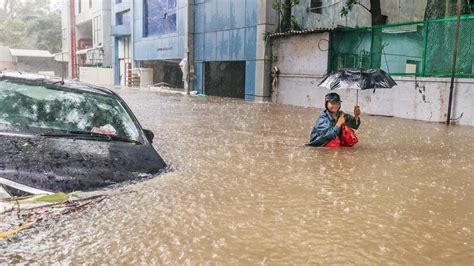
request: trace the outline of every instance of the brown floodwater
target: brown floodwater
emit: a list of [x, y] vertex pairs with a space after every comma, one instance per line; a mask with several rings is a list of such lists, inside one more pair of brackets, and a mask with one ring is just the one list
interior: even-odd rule
[[[354, 148], [325, 149], [305, 147], [311, 129], [319, 113], [318, 109], [255, 103], [229, 99], [190, 97], [139, 90], [119, 89], [119, 94], [126, 100], [145, 128], [153, 129], [155, 136], [155, 147], [171, 167], [170, 171], [150, 180], [107, 191], [114, 195], [84, 211], [41, 223], [10, 238], [0, 240], [0, 263], [39, 262], [130, 264], [196, 264], [201, 263], [234, 264], [437, 264], [471, 264], [474, 260], [473, 224], [474, 198], [472, 182], [474, 174], [474, 128], [364, 115], [358, 132], [359, 142]], [[136, 191], [136, 193], [116, 193], [121, 191]], [[349, 112], [352, 107], [343, 105]]]

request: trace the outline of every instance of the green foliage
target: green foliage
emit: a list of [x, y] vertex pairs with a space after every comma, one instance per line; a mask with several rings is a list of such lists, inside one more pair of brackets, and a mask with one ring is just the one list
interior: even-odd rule
[[[284, 8], [288, 7], [285, 3], [285, 1], [281, 0], [282, 1], [273, 0], [272, 4], [272, 8], [275, 10], [277, 10], [281, 13]], [[290, 7], [293, 7], [299, 4], [300, 2], [300, 0], [290, 0]]]
[[0, 4], [0, 45], [7, 46], [11, 48], [36, 49], [47, 50], [53, 53], [59, 52], [61, 48], [61, 17], [59, 11], [53, 11], [49, 10], [49, 0], [9, 0], [7, 6]]
[[25, 37], [25, 32], [26, 26], [24, 22], [20, 19], [16, 18], [9, 18], [0, 23], [0, 45], [9, 46], [13, 48], [18, 48], [26, 46]]
[[18, 201], [18, 203], [22, 204], [23, 203], [59, 203], [64, 202], [68, 200], [72, 197], [77, 196], [78, 193], [80, 193], [79, 191], [75, 191], [67, 194], [60, 192], [52, 194], [45, 194], [33, 195], [25, 198]]
[[469, 0], [466, 0], [463, 4], [462, 10], [462, 14], [474, 14], [474, 2]]
[[297, 30], [302, 30], [302, 28], [298, 23], [295, 16], [291, 16], [291, 29], [295, 30], [299, 31]]
[[359, 4], [357, 0], [347, 0], [346, 4], [343, 7], [340, 12], [341, 17], [347, 16], [350, 12], [354, 6], [354, 5]]
[[301, 28], [300, 27], [296, 21], [295, 17], [291, 15], [291, 10], [292, 8], [300, 3], [300, 0], [273, 0], [272, 3], [272, 8], [280, 13], [281, 20], [280, 21], [280, 29], [283, 31], [295, 30], [299, 30]]
[[44, 16], [45, 17], [40, 17], [32, 21], [27, 28], [27, 36], [35, 37], [36, 41], [36, 48], [38, 49], [47, 50], [53, 53], [61, 51], [61, 38], [62, 40], [61, 31], [61, 18], [59, 12], [55, 12]]

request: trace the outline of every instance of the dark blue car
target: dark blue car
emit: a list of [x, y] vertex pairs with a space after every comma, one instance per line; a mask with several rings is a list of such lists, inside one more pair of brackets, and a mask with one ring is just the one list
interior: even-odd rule
[[14, 72], [0, 73], [0, 185], [11, 194], [32, 194], [94, 190], [114, 184], [150, 177], [156, 175], [166, 168], [166, 164], [151, 144], [154, 136], [151, 131], [143, 129], [125, 102], [116, 94], [108, 89], [82, 83], [48, 78], [44, 76]]

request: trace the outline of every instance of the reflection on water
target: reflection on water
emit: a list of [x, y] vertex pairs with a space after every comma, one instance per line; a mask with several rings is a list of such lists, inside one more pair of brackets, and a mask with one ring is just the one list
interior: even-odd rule
[[173, 96], [133, 90], [119, 90], [145, 128], [154, 130], [155, 146], [174, 170], [151, 180], [122, 188], [140, 192], [133, 194], [119, 194], [84, 212], [72, 215], [58, 221], [50, 221], [7, 240], [0, 240], [1, 262], [53, 262], [158, 263], [217, 262], [229, 264], [334, 263], [454, 263], [471, 264], [474, 258], [473, 235], [473, 196], [472, 179], [474, 171], [473, 127], [448, 127], [442, 124], [418, 122], [393, 118], [363, 116], [363, 123], [359, 131], [359, 143], [355, 148], [323, 149], [303, 147], [319, 111], [315, 109], [252, 103], [215, 98], [208, 99]]

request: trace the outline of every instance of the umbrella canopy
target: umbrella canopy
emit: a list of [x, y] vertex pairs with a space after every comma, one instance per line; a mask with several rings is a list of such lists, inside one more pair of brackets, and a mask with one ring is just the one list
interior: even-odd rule
[[391, 88], [397, 84], [385, 71], [378, 69], [351, 68], [353, 69], [341, 69], [331, 73], [325, 76], [319, 85], [320, 86], [327, 88], [331, 90], [338, 89], [357, 89], [361, 90], [383, 88]]

